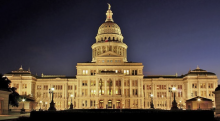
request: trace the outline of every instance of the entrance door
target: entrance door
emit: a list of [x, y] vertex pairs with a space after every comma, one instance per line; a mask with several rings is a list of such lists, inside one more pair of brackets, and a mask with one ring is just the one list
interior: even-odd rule
[[119, 99], [117, 102], [116, 100], [116, 108], [119, 109], [120, 109], [121, 104]]
[[103, 100], [100, 100], [99, 103], [99, 108], [102, 109], [103, 107]]
[[108, 102], [108, 108], [112, 108], [112, 101], [110, 99]]

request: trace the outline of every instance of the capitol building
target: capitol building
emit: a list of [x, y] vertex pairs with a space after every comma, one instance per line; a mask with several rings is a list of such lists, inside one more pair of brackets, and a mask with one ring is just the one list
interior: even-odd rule
[[[45, 75], [37, 76], [32, 74], [30, 70], [26, 70], [21, 67], [17, 70], [3, 75], [12, 81], [11, 87], [16, 87], [19, 94], [24, 96], [33, 98], [36, 102], [35, 105], [26, 104], [24, 108], [37, 110], [40, 108], [44, 110], [47, 110], [51, 101], [51, 93], [49, 93], [49, 89], [54, 88], [54, 94], [53, 99], [57, 110], [69, 109], [72, 99], [72, 102], [74, 109], [131, 109], [147, 109], [151, 108], [150, 104], [153, 100], [154, 108], [161, 109], [170, 110], [174, 99], [174, 93], [175, 93], [177, 105], [179, 108], [186, 109], [186, 100], [199, 96], [213, 100], [213, 107], [215, 107], [215, 98], [213, 92], [218, 85], [218, 79], [215, 73], [209, 72], [198, 67], [193, 70], [186, 71], [186, 74], [180, 76], [176, 75], [152, 75], [144, 76], [143, 71], [144, 65], [141, 63], [127, 62], [127, 52], [128, 46], [123, 41], [124, 38], [120, 28], [114, 21], [112, 17], [113, 13], [111, 10], [110, 4], [106, 14], [106, 21], [98, 28], [98, 32], [95, 38], [96, 39], [95, 43], [91, 46], [92, 50], [92, 57], [91, 62], [81, 63], [76, 64], [77, 73], [75, 77], [70, 77], [63, 75]], [[177, 88], [175, 91], [169, 90], [173, 87]], [[16, 107], [9, 107], [12, 109]]]

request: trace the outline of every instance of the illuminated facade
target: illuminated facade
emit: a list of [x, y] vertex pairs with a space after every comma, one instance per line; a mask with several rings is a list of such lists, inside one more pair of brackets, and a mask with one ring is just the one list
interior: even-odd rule
[[[143, 64], [130, 62], [127, 61], [127, 45], [123, 42], [123, 38], [120, 27], [113, 21], [112, 16], [113, 14], [109, 5], [109, 8], [106, 13], [106, 21], [99, 27], [97, 36], [95, 37], [96, 41], [91, 47], [92, 49], [92, 61], [87, 63], [77, 63], [76, 70], [77, 68], [77, 73], [76, 77], [67, 77], [63, 75], [44, 75], [38, 76], [32, 75], [30, 71], [25, 71], [22, 67], [18, 70], [7, 74], [5, 74], [12, 82], [11, 86], [16, 87], [19, 94], [24, 95], [28, 95], [35, 98], [35, 101], [39, 104], [32, 108], [39, 109], [42, 105], [42, 109], [48, 109], [51, 100], [51, 96], [49, 93], [49, 89], [53, 87], [55, 88], [54, 95], [54, 100], [57, 110], [69, 109], [71, 100], [70, 95], [73, 95], [72, 99], [74, 108], [79, 109], [107, 108], [111, 109], [116, 108], [143, 109], [147, 109], [150, 108], [150, 103], [151, 99], [150, 94], [153, 94], [153, 99], [154, 107], [160, 109], [171, 109], [171, 101], [173, 101], [173, 92], [170, 92], [169, 88], [176, 87], [176, 99], [179, 107], [185, 108], [185, 101], [191, 98], [198, 96], [204, 97], [214, 101], [214, 96], [212, 91], [214, 91], [218, 84], [218, 77], [213, 73], [203, 70], [198, 67], [194, 70], [190, 70], [187, 74], [179, 76], [177, 75], [153, 76], [143, 76]], [[42, 101], [42, 104], [38, 102]]]

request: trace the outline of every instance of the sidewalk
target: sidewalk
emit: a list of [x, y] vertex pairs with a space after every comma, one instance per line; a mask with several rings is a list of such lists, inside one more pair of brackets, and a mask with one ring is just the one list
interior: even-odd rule
[[15, 119], [22, 116], [29, 117], [30, 117], [30, 113], [20, 114], [20, 112], [9, 112], [9, 115], [0, 115], [0, 120], [4, 120]]

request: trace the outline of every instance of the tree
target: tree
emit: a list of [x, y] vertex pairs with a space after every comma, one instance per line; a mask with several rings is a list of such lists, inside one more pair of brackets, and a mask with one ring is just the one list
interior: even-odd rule
[[0, 75], [0, 90], [10, 91], [9, 86], [11, 82], [7, 77], [4, 77], [1, 73]]
[[14, 87], [11, 88], [9, 85], [10, 85], [11, 81], [6, 77], [1, 74], [0, 75], [0, 90], [8, 91], [12, 92], [9, 96], [9, 104], [11, 104], [13, 106], [19, 107], [18, 106], [19, 103], [18, 103], [20, 95], [19, 97], [19, 95], [16, 91], [16, 88]]
[[10, 105], [18, 107], [19, 105], [18, 101], [22, 100], [20, 99], [20, 95], [16, 92], [16, 88], [15, 87], [11, 87], [13, 88], [10, 88], [12, 92], [9, 96], [9, 103]]

